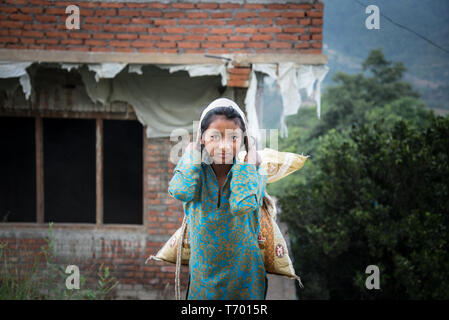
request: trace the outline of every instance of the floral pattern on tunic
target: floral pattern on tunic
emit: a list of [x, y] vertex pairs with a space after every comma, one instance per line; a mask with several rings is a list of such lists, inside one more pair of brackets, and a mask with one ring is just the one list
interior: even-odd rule
[[266, 287], [266, 274], [261, 253], [258, 244], [258, 236], [260, 228], [260, 209], [265, 190], [267, 177], [262, 168], [256, 169], [255, 165], [239, 161], [235, 158], [221, 191], [219, 208], [217, 207], [219, 186], [216, 176], [208, 160], [201, 161], [201, 153], [196, 150], [189, 150], [181, 158], [174, 170], [174, 174], [169, 184], [168, 191], [171, 196], [183, 202], [185, 212], [189, 229], [189, 238], [191, 251], [189, 264], [190, 280], [188, 299], [227, 299], [263, 299]]

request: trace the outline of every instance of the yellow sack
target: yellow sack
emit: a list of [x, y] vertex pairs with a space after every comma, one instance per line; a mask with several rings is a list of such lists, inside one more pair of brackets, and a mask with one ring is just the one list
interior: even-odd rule
[[[280, 152], [273, 149], [267, 148], [262, 149], [257, 151], [262, 160], [261, 165], [266, 171], [268, 176], [267, 183], [273, 183], [286, 176], [302, 168], [304, 164], [308, 157], [306, 156], [288, 152]], [[246, 151], [242, 151], [237, 156], [240, 161], [244, 161], [246, 155]]]

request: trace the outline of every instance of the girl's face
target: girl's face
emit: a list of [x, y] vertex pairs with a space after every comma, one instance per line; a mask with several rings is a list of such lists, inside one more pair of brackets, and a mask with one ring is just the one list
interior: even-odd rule
[[222, 115], [215, 115], [208, 128], [204, 132], [201, 141], [215, 164], [233, 164], [233, 158], [242, 147], [243, 145], [243, 132], [239, 125], [236, 123], [235, 119], [229, 119]]

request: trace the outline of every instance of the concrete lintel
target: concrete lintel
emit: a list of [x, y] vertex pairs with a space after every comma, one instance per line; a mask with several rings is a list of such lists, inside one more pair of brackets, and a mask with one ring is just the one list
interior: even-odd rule
[[[207, 57], [206, 54], [181, 54], [159, 53], [116, 53], [94, 52], [55, 51], [14, 49], [0, 49], [0, 61], [25, 61], [48, 62], [75, 63], [101, 63], [108, 62], [138, 64], [222, 64], [227, 61], [224, 59]], [[292, 62], [300, 64], [327, 64], [327, 56], [322, 54], [223, 54], [219, 55], [213, 55], [230, 59], [240, 64], [263, 63]]]

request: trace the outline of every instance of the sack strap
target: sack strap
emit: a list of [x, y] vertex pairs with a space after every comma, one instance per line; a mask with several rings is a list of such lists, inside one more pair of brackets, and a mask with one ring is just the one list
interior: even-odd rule
[[179, 239], [177, 239], [177, 254], [176, 261], [175, 282], [175, 299], [177, 300], [181, 300], [180, 283], [180, 274], [182, 255], [183, 244], [185, 232], [186, 231], [187, 221], [185, 214], [184, 216], [181, 228]]

